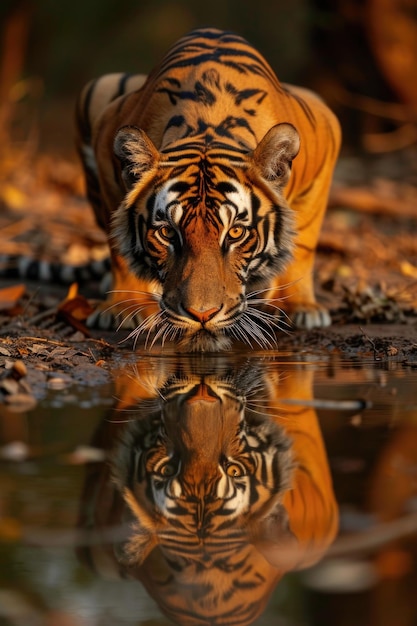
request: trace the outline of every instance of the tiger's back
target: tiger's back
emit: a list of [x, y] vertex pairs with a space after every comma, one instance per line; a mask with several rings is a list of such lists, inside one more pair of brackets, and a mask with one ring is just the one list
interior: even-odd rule
[[[100, 225], [108, 231], [113, 247], [113, 271], [116, 289], [124, 289], [132, 298], [134, 291], [154, 292], [160, 308], [167, 312], [172, 329], [166, 328], [167, 334], [180, 337], [189, 348], [218, 348], [229, 331], [228, 316], [244, 301], [238, 312], [241, 317], [253, 287], [266, 287], [271, 299], [279, 297], [297, 324], [309, 326], [329, 324], [329, 316], [315, 301], [312, 276], [314, 255], [340, 140], [339, 124], [326, 106], [311, 92], [279, 83], [271, 68], [259, 53], [239, 36], [210, 29], [193, 32], [178, 41], [145, 81], [145, 76], [112, 75], [93, 82], [83, 92], [78, 107], [79, 140], [90, 198]], [[194, 271], [208, 275], [210, 283], [222, 277], [222, 291], [230, 295], [230, 302], [222, 300], [214, 286], [203, 293], [197, 284], [185, 287], [185, 277]], [[142, 318], [159, 310], [155, 302], [141, 303], [145, 308]], [[203, 247], [211, 248], [212, 255], [219, 258], [213, 263], [204, 258]], [[218, 335], [214, 344], [206, 339], [205, 331]], [[113, 294], [111, 304], [118, 306], [122, 298]], [[234, 335], [242, 336], [237, 323]], [[170, 265], [182, 266], [174, 272]]]

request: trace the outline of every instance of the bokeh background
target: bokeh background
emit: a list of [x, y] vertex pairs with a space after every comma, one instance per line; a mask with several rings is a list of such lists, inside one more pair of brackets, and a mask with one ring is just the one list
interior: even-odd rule
[[89, 78], [111, 71], [147, 72], [179, 36], [197, 26], [212, 26], [235, 31], [247, 38], [266, 56], [281, 80], [310, 86], [320, 92], [342, 120], [345, 148], [374, 153], [403, 149], [417, 140], [417, 0], [207, 0], [203, 2], [187, 0], [0, 0], [1, 55], [0, 60], [0, 130], [15, 142], [34, 141], [42, 149], [71, 150], [72, 108], [78, 91]]

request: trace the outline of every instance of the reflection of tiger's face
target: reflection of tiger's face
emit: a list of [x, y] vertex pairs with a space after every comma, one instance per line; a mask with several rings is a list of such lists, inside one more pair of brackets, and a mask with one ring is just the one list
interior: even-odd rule
[[[188, 549], [200, 550], [202, 545], [219, 541], [217, 533], [220, 527], [226, 536], [236, 531], [239, 536], [249, 516], [254, 516], [288, 485], [291, 457], [288, 439], [274, 423], [247, 411], [242, 397], [236, 396], [232, 385], [225, 381], [196, 379], [174, 383], [168, 391], [167, 400], [150, 418], [136, 421], [130, 428], [117, 464], [118, 479], [131, 493], [146, 518], [151, 519], [159, 542], [168, 539], [168, 543], [186, 541]], [[124, 464], [129, 457], [129, 466]]]
[[[310, 565], [318, 560], [334, 537], [337, 526], [337, 514], [326, 456], [316, 416], [312, 408], [279, 404], [279, 398], [293, 397], [293, 389], [304, 398], [311, 398], [311, 378], [308, 371], [296, 370], [282, 377], [260, 371], [258, 361], [235, 368], [225, 359], [217, 356], [216, 360], [182, 359], [174, 365], [164, 358], [156, 363], [141, 359], [134, 375], [119, 379], [118, 394], [120, 399], [112, 420], [101, 424], [93, 443], [113, 450], [111, 468], [113, 480], [107, 481], [93, 470], [85, 492], [86, 506], [81, 525], [99, 530], [126, 521], [129, 527], [127, 537], [116, 547], [84, 551], [83, 559], [108, 575], [109, 561], [119, 574], [139, 579], [167, 616], [182, 626], [200, 626], [205, 623], [248, 625], [259, 615], [276, 583], [287, 570]], [[126, 409], [134, 407], [134, 419], [126, 423]], [[102, 471], [108, 475], [110, 468], [106, 464]]]
[[130, 425], [119, 450], [114, 472], [119, 487], [134, 516], [134, 531], [119, 556], [132, 575], [138, 576], [166, 613], [181, 625], [205, 623], [214, 618], [218, 624], [230, 623], [227, 615], [234, 615], [234, 624], [250, 624], [261, 610], [281, 571], [271, 566], [254, 546], [253, 541], [261, 531], [258, 526], [252, 536], [252, 528], [258, 520], [273, 520], [277, 543], [293, 540], [285, 511], [280, 504], [280, 495], [288, 488], [291, 472], [291, 456], [290, 441], [281, 428], [265, 417], [247, 409], [244, 398], [230, 381], [213, 376], [192, 376], [185, 379], [172, 378], [160, 392], [164, 400], [151, 404], [145, 402], [137, 420]]

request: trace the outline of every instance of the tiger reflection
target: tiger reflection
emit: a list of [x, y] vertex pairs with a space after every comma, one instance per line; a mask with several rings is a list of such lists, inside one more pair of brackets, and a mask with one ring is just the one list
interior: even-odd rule
[[106, 526], [128, 521], [131, 526], [127, 539], [115, 547], [109, 545], [79, 550], [85, 561], [105, 576], [111, 573], [140, 580], [165, 614], [181, 626], [207, 624], [250, 624], [262, 611], [273, 588], [286, 571], [308, 566], [317, 561], [335, 537], [338, 518], [325, 451], [315, 412], [310, 408], [282, 404], [278, 411], [279, 398], [311, 395], [311, 373], [305, 370], [291, 371], [279, 376], [250, 363], [236, 371], [227, 367], [199, 373], [194, 363], [183, 363], [162, 375], [152, 392], [144, 381], [147, 375], [146, 364], [140, 362], [136, 377], [125, 385], [119, 408], [132, 407], [135, 391], [139, 399], [133, 418], [125, 409], [100, 425], [93, 443], [112, 449], [110, 466], [92, 472], [86, 482], [81, 525], [101, 533]]

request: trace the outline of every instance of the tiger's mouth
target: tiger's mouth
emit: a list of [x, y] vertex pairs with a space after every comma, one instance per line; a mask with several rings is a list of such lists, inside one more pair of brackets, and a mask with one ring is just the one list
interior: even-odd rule
[[161, 311], [159, 319], [147, 329], [153, 332], [154, 337], [152, 345], [159, 339], [163, 345], [166, 341], [175, 343], [176, 349], [180, 352], [215, 352], [228, 350], [232, 344], [237, 341], [250, 346], [257, 345], [264, 349], [271, 349], [276, 347], [275, 331], [281, 328], [278, 318], [259, 308], [248, 305], [247, 300], [243, 300], [236, 306], [228, 310], [224, 307], [221, 314], [210, 319], [199, 321], [185, 317], [182, 311], [178, 312], [169, 307], [161, 300]]
[[178, 344], [180, 351], [185, 352], [210, 352], [223, 351], [229, 348], [232, 342], [230, 338], [223, 332], [214, 332], [205, 328], [201, 328], [195, 331], [185, 332], [181, 338]]

